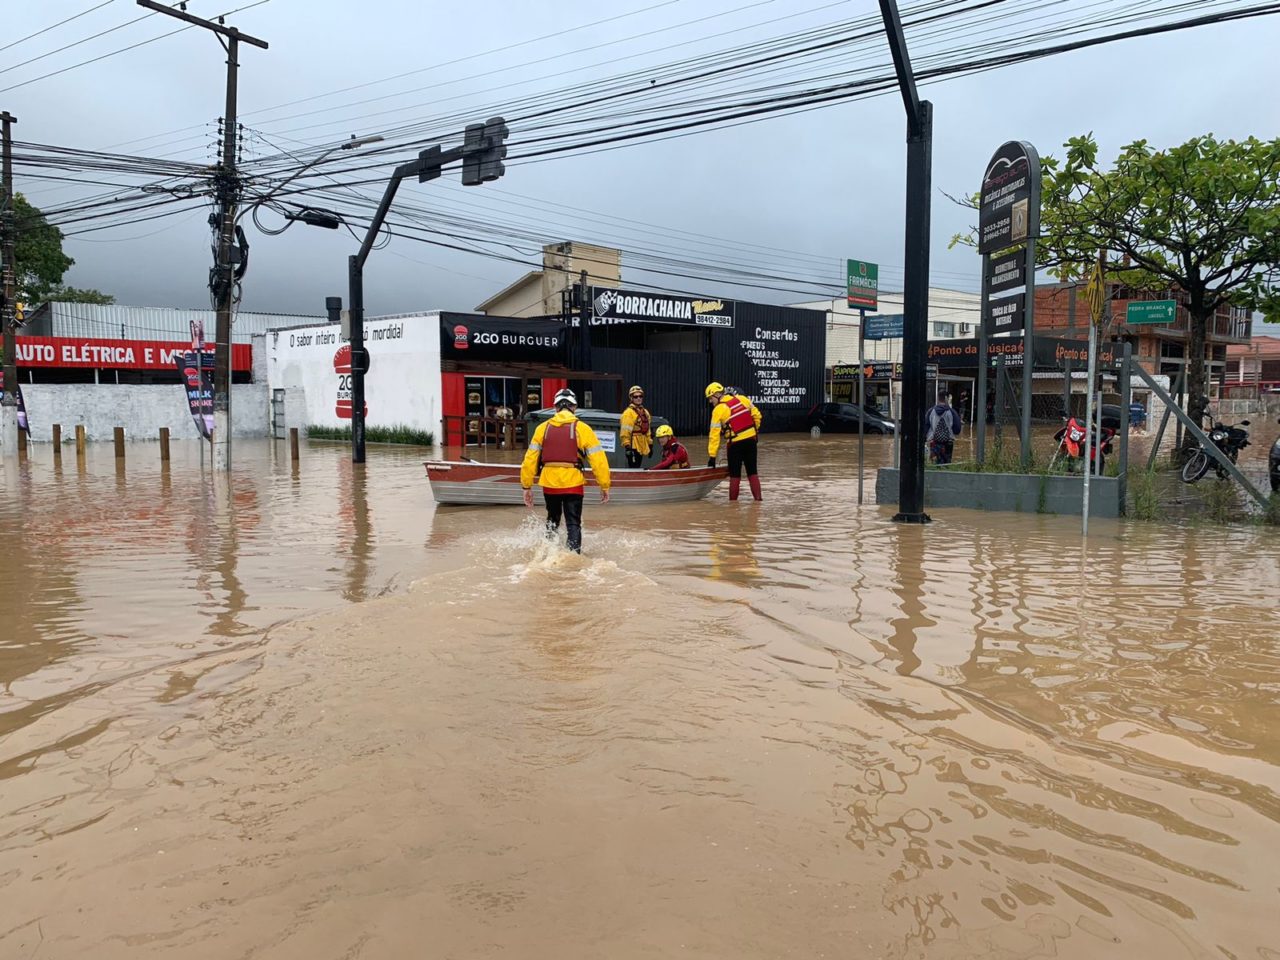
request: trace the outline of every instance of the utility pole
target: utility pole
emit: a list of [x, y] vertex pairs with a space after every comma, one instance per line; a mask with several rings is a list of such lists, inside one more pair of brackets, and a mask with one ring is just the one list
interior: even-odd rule
[[0, 406], [0, 458], [17, 457], [19, 445], [18, 428], [15, 309], [16, 305], [15, 226], [15, 197], [13, 185], [11, 127], [17, 120], [6, 111], [0, 114], [0, 135], [2, 139], [2, 169], [0, 175], [3, 193], [0, 197], [0, 231], [2, 235], [3, 267], [3, 297], [0, 301], [0, 325], [3, 329], [3, 402]]
[[893, 520], [904, 523], [928, 523], [931, 519], [924, 511], [924, 473], [923, 429], [927, 355], [931, 192], [932, 103], [919, 100], [896, 0], [879, 0], [907, 117], [907, 157], [902, 405], [899, 511]]
[[238, 250], [235, 246], [236, 209], [241, 187], [236, 170], [237, 133], [237, 85], [239, 45], [241, 41], [268, 50], [268, 42], [248, 35], [224, 24], [197, 17], [153, 0], [137, 0], [138, 5], [208, 30], [216, 35], [227, 53], [226, 96], [222, 135], [222, 156], [216, 179], [216, 188], [219, 204], [218, 221], [219, 235], [215, 265], [210, 275], [210, 286], [216, 309], [212, 455], [215, 472], [229, 472], [231, 468], [231, 360], [232, 317], [235, 299], [235, 269]]

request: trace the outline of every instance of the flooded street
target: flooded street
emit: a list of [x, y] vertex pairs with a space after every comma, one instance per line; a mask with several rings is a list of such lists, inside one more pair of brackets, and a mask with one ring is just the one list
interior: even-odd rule
[[[765, 504], [728, 503], [723, 487], [704, 502], [657, 508], [586, 504], [584, 557], [547, 544], [521, 508], [434, 508], [417, 451], [371, 448], [367, 472], [353, 474], [343, 446], [311, 444], [295, 473], [283, 448], [241, 443], [230, 488], [202, 476], [197, 445], [176, 444], [173, 468], [162, 473], [154, 446], [133, 445], [122, 470], [106, 444], [56, 465], [46, 444], [0, 479], [0, 958], [64, 958], [737, 957], [1032, 958], [1280, 958], [1280, 534], [1269, 528], [1094, 522], [1086, 545], [1073, 518], [937, 510], [930, 528], [894, 526], [891, 509], [856, 503], [856, 445], [848, 438], [761, 440]], [[868, 438], [867, 498], [891, 445]]]

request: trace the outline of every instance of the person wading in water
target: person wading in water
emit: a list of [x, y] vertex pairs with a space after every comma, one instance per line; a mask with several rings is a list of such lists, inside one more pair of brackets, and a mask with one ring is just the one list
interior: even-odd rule
[[546, 506], [548, 536], [553, 536], [558, 529], [563, 515], [566, 526], [568, 549], [581, 554], [581, 521], [585, 489], [584, 456], [601, 491], [601, 503], [608, 503], [611, 480], [607, 458], [594, 430], [576, 418], [576, 395], [568, 389], [561, 389], [554, 398], [555, 414], [536, 428], [521, 466], [521, 484], [524, 490], [524, 504], [530, 509], [534, 506], [532, 486], [535, 480], [541, 485]]
[[644, 390], [639, 386], [632, 386], [628, 392], [629, 405], [621, 415], [621, 438], [628, 468], [636, 469], [640, 467], [644, 459], [652, 450], [651, 416], [644, 404]]
[[757, 469], [757, 438], [762, 420], [761, 412], [746, 397], [727, 394], [725, 387], [716, 381], [706, 386], [705, 397], [713, 408], [708, 443], [708, 467], [714, 467], [722, 438], [728, 445], [729, 500], [735, 502], [739, 497], [740, 475], [744, 467], [754, 499], [758, 501], [763, 499]]

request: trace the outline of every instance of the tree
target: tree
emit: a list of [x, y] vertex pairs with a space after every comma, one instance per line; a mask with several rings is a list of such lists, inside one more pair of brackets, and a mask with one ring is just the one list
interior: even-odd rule
[[63, 234], [57, 226], [50, 224], [42, 212], [28, 202], [21, 193], [14, 196], [15, 260], [18, 298], [31, 306], [52, 299], [65, 299], [93, 303], [113, 303], [115, 298], [96, 290], [61, 287], [62, 278], [75, 261], [62, 250]]
[[50, 292], [49, 300], [61, 302], [106, 305], [115, 304], [115, 296], [90, 288], [81, 288], [65, 286], [59, 286]]
[[1162, 291], [1172, 288], [1185, 292], [1191, 321], [1187, 349], [1188, 414], [1199, 422], [1207, 407], [1205, 351], [1208, 323], [1221, 306], [1230, 305], [1263, 311], [1268, 320], [1280, 320], [1280, 140], [1232, 142], [1205, 135], [1161, 152], [1142, 139], [1124, 147], [1110, 171], [1098, 168], [1098, 147], [1090, 134], [1067, 141], [1065, 163], [1046, 158], [1042, 197], [1041, 237], [1036, 258], [1061, 280], [1084, 279], [1102, 248], [1108, 257], [1106, 270], [1128, 288]]

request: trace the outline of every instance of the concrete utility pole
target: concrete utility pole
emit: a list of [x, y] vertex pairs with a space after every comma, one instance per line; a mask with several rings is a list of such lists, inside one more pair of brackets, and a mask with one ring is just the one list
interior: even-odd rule
[[18, 426], [15, 311], [16, 287], [15, 242], [16, 238], [14, 193], [13, 189], [11, 127], [17, 120], [7, 112], [0, 113], [0, 134], [2, 138], [3, 159], [0, 174], [0, 229], [2, 233], [3, 269], [3, 298], [0, 310], [0, 325], [3, 329], [3, 354], [4, 394], [0, 412], [0, 458], [17, 457], [19, 445]]
[[929, 523], [931, 518], [924, 511], [924, 467], [923, 430], [927, 351], [931, 198], [932, 103], [919, 100], [896, 0], [879, 0], [907, 118], [907, 172], [906, 195], [903, 364], [899, 511], [893, 520], [905, 523]]
[[226, 97], [222, 135], [222, 157], [218, 170], [216, 184], [219, 203], [219, 234], [216, 263], [210, 277], [210, 287], [215, 303], [216, 314], [213, 395], [214, 428], [211, 442], [214, 471], [229, 472], [231, 468], [231, 367], [232, 317], [235, 299], [235, 270], [238, 251], [235, 245], [236, 210], [241, 188], [236, 169], [238, 52], [240, 41], [268, 50], [267, 42], [242, 33], [235, 28], [201, 18], [152, 0], [137, 0], [138, 5], [214, 32], [227, 51]]

